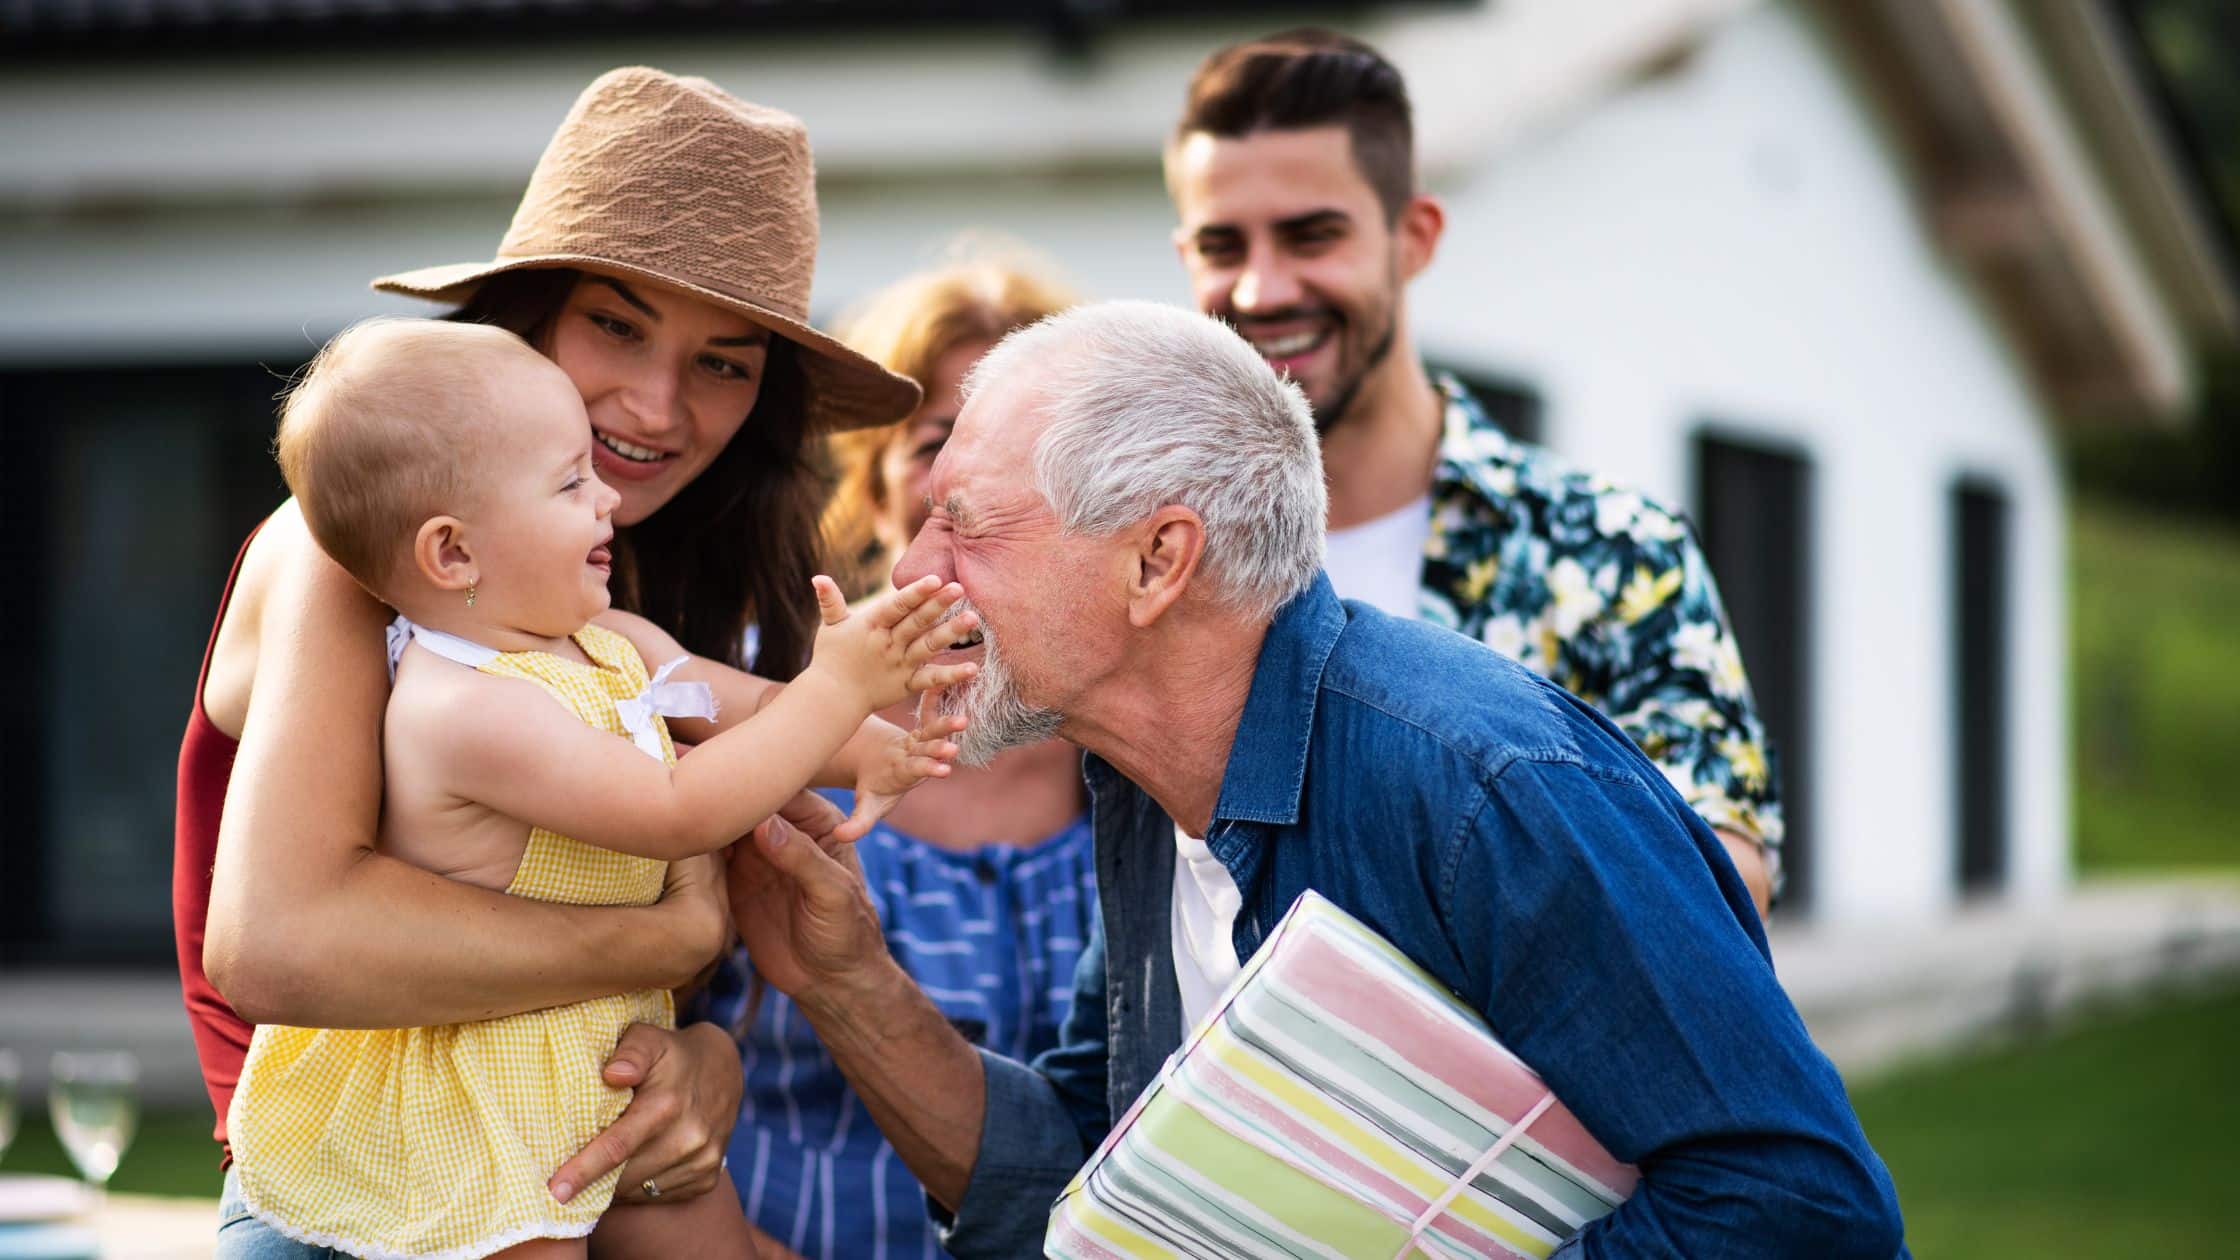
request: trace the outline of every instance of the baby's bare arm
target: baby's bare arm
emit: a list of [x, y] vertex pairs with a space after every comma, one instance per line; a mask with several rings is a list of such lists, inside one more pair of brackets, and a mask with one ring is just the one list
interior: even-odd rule
[[[784, 691], [784, 685], [690, 653], [670, 635], [642, 617], [617, 609], [596, 617], [596, 623], [626, 637], [637, 650], [651, 672], [682, 656], [686, 660], [672, 677], [675, 681], [707, 683], [718, 702], [716, 719], [668, 719], [670, 733], [678, 740], [699, 745], [724, 731], [743, 724]], [[854, 787], [865, 769], [880, 762], [905, 733], [882, 717], [870, 716], [827, 763], [819, 768], [808, 787]]]
[[751, 719], [702, 745], [672, 768], [646, 755], [630, 741], [582, 722], [538, 687], [528, 683], [456, 670], [408, 698], [414, 710], [406, 719], [420, 735], [428, 769], [440, 778], [440, 801], [461, 802], [619, 852], [671, 860], [717, 851], [791, 799], [858, 728], [864, 716], [850, 698], [805, 678], [788, 687]]
[[[929, 659], [970, 626], [969, 614], [937, 628], [943, 612], [962, 592], [927, 579], [861, 618], [851, 618], [827, 579], [818, 579], [827, 623], [812, 666], [737, 725], [721, 731], [673, 767], [642, 755], [629, 742], [581, 723], [537, 688], [511, 680], [445, 674], [437, 687], [416, 692], [412, 704], [427, 711], [415, 719], [448, 795], [615, 852], [671, 860], [716, 852], [770, 815], [808, 785], [858, 733], [887, 688], [944, 686], [970, 676], [973, 664], [936, 666]], [[919, 776], [938, 772], [937, 757], [954, 756], [953, 745], [922, 755], [914, 745], [901, 749], [908, 769]], [[471, 678], [476, 690], [451, 694], [455, 679]], [[836, 667], [822, 657], [828, 648], [848, 661]], [[667, 646], [641, 629], [654, 647]]]
[[502, 892], [509, 887], [526, 850], [530, 825], [450, 792], [449, 775], [440, 761], [446, 737], [435, 727], [490, 688], [528, 686], [516, 680], [484, 676], [414, 649], [401, 660], [384, 724], [383, 758], [384, 778], [379, 847], [383, 853], [454, 881]]
[[691, 718], [666, 719], [673, 738], [696, 745], [752, 717], [782, 688], [781, 684], [690, 653], [671, 635], [643, 617], [620, 610], [610, 610], [594, 619], [595, 623], [628, 639], [651, 674], [681, 656], [686, 661], [671, 678], [676, 681], [708, 684], [716, 700], [718, 711], [714, 720]]

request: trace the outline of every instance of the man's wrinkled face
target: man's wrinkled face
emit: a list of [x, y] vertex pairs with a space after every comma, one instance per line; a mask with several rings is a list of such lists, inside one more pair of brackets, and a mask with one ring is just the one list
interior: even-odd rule
[[1026, 390], [1000, 384], [978, 394], [965, 406], [927, 481], [928, 516], [893, 571], [894, 582], [903, 586], [930, 572], [964, 587], [967, 606], [981, 618], [982, 642], [941, 654], [941, 663], [971, 660], [981, 665], [975, 678], [939, 698], [942, 713], [964, 715], [971, 724], [959, 742], [966, 764], [981, 764], [1003, 748], [1033, 743], [1056, 734], [1070, 700], [1106, 667], [1112, 597], [1100, 576], [1114, 571], [1111, 540], [1066, 535], [1046, 500], [1033, 488], [1028, 457], [1043, 425]]
[[1232, 138], [1192, 132], [1171, 149], [1167, 163], [1168, 185], [1180, 218], [1175, 241], [1200, 310], [1232, 324], [1273, 367], [1299, 384], [1311, 403], [1319, 432], [1343, 422], [1367, 375], [1386, 359], [1395, 341], [1403, 280], [1395, 236], [1382, 204], [1356, 162], [1344, 126], [1262, 132]]

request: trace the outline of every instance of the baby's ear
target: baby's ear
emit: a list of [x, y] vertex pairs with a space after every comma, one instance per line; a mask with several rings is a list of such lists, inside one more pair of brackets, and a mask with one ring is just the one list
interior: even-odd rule
[[429, 519], [420, 526], [413, 539], [412, 556], [413, 566], [421, 577], [440, 590], [463, 591], [475, 585], [480, 576], [464, 522], [453, 516], [441, 515]]

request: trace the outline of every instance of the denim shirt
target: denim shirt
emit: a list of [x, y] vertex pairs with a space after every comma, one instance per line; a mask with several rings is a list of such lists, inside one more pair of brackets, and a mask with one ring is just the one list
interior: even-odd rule
[[[1233, 943], [1248, 958], [1302, 890], [1312, 887], [1383, 935], [1467, 1001], [1614, 1155], [1642, 1169], [1636, 1194], [1559, 1251], [1568, 1256], [1903, 1256], [1893, 1183], [1862, 1133], [1834, 1067], [1815, 1048], [1776, 978], [1750, 897], [1714, 834], [1614, 725], [1570, 694], [1464, 636], [1340, 601], [1321, 577], [1277, 614], [1263, 644], [1206, 838], [1243, 895]], [[1079, 963], [1075, 1001], [1058, 1045], [1028, 1065], [982, 1051], [987, 1112], [970, 1183], [953, 1218], [933, 1208], [948, 1248], [962, 1258], [1038, 1256], [1048, 1209], [1064, 1184], [1183, 1039], [1170, 944], [1173, 824], [1144, 791], [1092, 756], [1088, 765], [1102, 922]]]

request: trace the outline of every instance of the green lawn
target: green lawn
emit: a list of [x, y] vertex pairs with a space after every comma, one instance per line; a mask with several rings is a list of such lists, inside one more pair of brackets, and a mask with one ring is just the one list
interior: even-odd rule
[[[2240, 1095], [2229, 1066], [2240, 1062], [2240, 991], [2121, 1015], [2100, 1015], [2055, 1039], [1906, 1070], [1854, 1091], [1864, 1127], [1896, 1177], [1913, 1250], [1920, 1257], [2188, 1258], [2233, 1255], [2240, 1228]], [[2079, 498], [2070, 516], [2074, 803], [2078, 867], [2085, 874], [2240, 867], [2240, 534]]]
[[1914, 1254], [1924, 1260], [2060, 1257], [2064, 1260], [2230, 1257], [2240, 1229], [2239, 1095], [2230, 1068], [2240, 1061], [2240, 992], [2102, 1019], [2050, 1041], [1908, 1071], [1853, 1091], [1863, 1126], [1895, 1176]]
[[2240, 533], [2194, 522], [2173, 522], [2081, 499], [2071, 513], [2072, 679], [2075, 823], [2079, 866], [2084, 872], [2240, 866], [2240, 776], [2233, 761], [2240, 748]]
[[[207, 1107], [190, 1113], [162, 1112], [143, 1115], [138, 1133], [120, 1163], [109, 1188], [122, 1192], [170, 1195], [192, 1195], [216, 1199], [221, 1185], [217, 1145], [210, 1139], [211, 1123]], [[43, 1102], [27, 1095], [20, 1099], [22, 1128], [0, 1162], [0, 1171], [77, 1175], [48, 1122]]]

